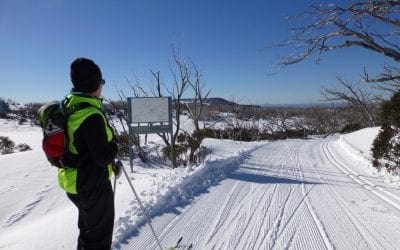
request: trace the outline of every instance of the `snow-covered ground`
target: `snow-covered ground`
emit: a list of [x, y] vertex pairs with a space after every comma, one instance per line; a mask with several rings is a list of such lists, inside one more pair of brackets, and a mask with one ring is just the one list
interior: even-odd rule
[[[284, 248], [307, 249], [395, 249], [400, 247], [400, 187], [398, 178], [376, 172], [369, 163], [371, 143], [379, 128], [369, 128], [339, 137], [323, 139], [244, 143], [224, 140], [207, 139], [204, 143], [213, 153], [201, 165], [171, 169], [159, 162], [147, 166], [135, 160], [132, 174], [126, 161], [125, 163], [131, 180], [152, 220], [152, 224], [164, 248], [173, 245], [179, 237], [183, 236], [183, 244], [193, 243], [194, 249], [280, 249]], [[28, 143], [34, 150], [0, 156], [0, 249], [75, 249], [78, 231], [77, 226], [77, 210], [57, 186], [56, 169], [49, 166], [40, 148], [41, 133], [39, 128], [18, 125], [12, 121], [0, 120], [0, 136], [8, 136], [17, 143]], [[116, 213], [113, 249], [157, 249], [157, 245], [145, 221], [144, 213], [140, 209], [124, 176], [117, 180], [116, 197]], [[151, 137], [150, 144], [157, 143], [157, 138]]]

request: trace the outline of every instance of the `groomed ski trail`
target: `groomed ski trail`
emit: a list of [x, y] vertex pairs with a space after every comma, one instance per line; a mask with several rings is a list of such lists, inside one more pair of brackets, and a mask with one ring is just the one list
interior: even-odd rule
[[[400, 247], [400, 237], [392, 237], [400, 234], [399, 189], [389, 188], [373, 178], [358, 172], [360, 166], [356, 166], [336, 146], [335, 141], [325, 140], [289, 140], [270, 143], [252, 152], [249, 158], [217, 185], [209, 188], [206, 193], [199, 194], [192, 203], [184, 207], [178, 207], [151, 219], [164, 247], [175, 245], [178, 238], [183, 237], [182, 244], [193, 244], [193, 249], [395, 249]], [[123, 249], [158, 249], [148, 227], [144, 225], [135, 236], [119, 246]]]

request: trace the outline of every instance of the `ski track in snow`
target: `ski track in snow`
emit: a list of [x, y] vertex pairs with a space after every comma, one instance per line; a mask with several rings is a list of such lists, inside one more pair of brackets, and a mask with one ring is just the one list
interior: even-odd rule
[[[366, 161], [348, 151], [341, 140], [330, 138], [307, 140], [286, 140], [256, 144], [242, 144], [235, 142], [218, 141], [213, 156], [218, 156], [220, 160], [209, 160], [204, 165], [174, 170], [137, 168], [147, 176], [133, 174], [137, 186], [153, 225], [164, 247], [173, 246], [182, 235], [182, 246], [193, 244], [194, 249], [389, 249], [400, 249], [400, 190], [397, 183], [373, 174]], [[75, 249], [78, 232], [76, 226], [77, 210], [57, 186], [55, 169], [50, 168], [41, 151], [33, 151], [0, 156], [0, 162], [3, 168], [0, 172], [2, 179], [0, 215], [0, 249]], [[117, 188], [117, 210], [114, 236], [113, 249], [159, 249], [136, 201], [132, 197], [131, 192], [122, 177]], [[236, 153], [241, 149], [251, 151]]]
[[[8, 227], [13, 225], [29, 215], [42, 201], [45, 197], [53, 188], [49, 188], [48, 189], [49, 185], [46, 185], [46, 189], [36, 193], [35, 197], [34, 195], [33, 201], [27, 204], [19, 211], [15, 213], [8, 218], [3, 226]], [[55, 200], [54, 199], [50, 206], [49, 205], [46, 211], [48, 211], [46, 213], [54, 206], [55, 202]]]
[[350, 178], [356, 183], [370, 192], [387, 203], [395, 208], [400, 211], [400, 197], [386, 190], [385, 189], [374, 184], [344, 165], [329, 149], [329, 147], [325, 145], [324, 152], [327, 158], [341, 171]]
[[[183, 244], [193, 243], [194, 249], [375, 249], [394, 249], [400, 247], [400, 240], [389, 235], [400, 235], [399, 199], [398, 195], [376, 184], [353, 171], [351, 167], [342, 162], [342, 158], [329, 140], [311, 140], [307, 141], [288, 140], [268, 144], [252, 152], [248, 158], [236, 169], [231, 170], [221, 182], [208, 188], [208, 192], [196, 196], [191, 203], [152, 218], [152, 222], [155, 227], [163, 246], [171, 246], [183, 235]], [[157, 249], [157, 245], [147, 225], [141, 227], [136, 235], [117, 247], [124, 249]], [[364, 206], [359, 201], [369, 205]]]
[[[174, 187], [170, 187], [164, 198], [158, 200], [158, 204], [147, 204], [146, 208], [151, 210], [153, 207], [156, 211], [162, 207], [162, 211], [175, 210], [174, 213], [180, 213], [180, 207], [175, 208], [170, 206], [187, 206], [192, 199], [194, 199], [203, 192], [207, 192], [207, 188], [217, 185], [223, 179], [226, 174], [234, 169], [238, 168], [239, 164], [243, 162], [250, 153], [252, 151], [261, 146], [256, 146], [256, 147], [247, 152], [242, 152], [237, 156], [229, 157], [225, 159], [212, 161], [206, 164], [204, 168], [197, 172], [182, 184]], [[141, 210], [135, 205], [132, 209], [128, 209], [125, 213], [127, 215], [118, 219], [116, 223], [118, 227], [114, 230], [117, 232], [116, 241], [114, 241], [113, 248], [121, 248], [131, 237], [136, 235], [138, 229], [145, 225], [145, 218]], [[162, 226], [155, 224], [154, 228], [163, 228], [160, 238], [164, 238], [164, 235], [176, 234], [176, 229], [174, 225], [180, 221], [181, 217], [173, 217], [167, 222], [161, 222]], [[130, 248], [134, 249], [149, 248], [157, 248], [157, 245], [150, 231], [145, 230], [144, 237], [144, 244], [143, 242], [138, 246], [134, 241]], [[157, 216], [157, 211], [156, 213], [148, 211], [151, 216]], [[168, 243], [174, 245], [175, 241]], [[131, 203], [136, 205], [136, 200]], [[198, 231], [195, 227], [193, 232]], [[189, 212], [187, 207], [185, 213]]]
[[[340, 196], [337, 191], [335, 191], [334, 187], [330, 187], [332, 195], [336, 197], [336, 201], [342, 206], [343, 210], [347, 216], [353, 223], [369, 248], [376, 249], [394, 249], [400, 243], [397, 239], [397, 244], [392, 245], [383, 240], [393, 241], [387, 237], [390, 231], [397, 232], [395, 235], [400, 235], [400, 227], [398, 223], [392, 227], [388, 227], [382, 228], [382, 221], [386, 224], [391, 224], [395, 221], [399, 221], [400, 215], [398, 211], [393, 211], [393, 209], [398, 210], [399, 204], [392, 200], [387, 198], [381, 193], [371, 188], [383, 189], [377, 187], [377, 185], [365, 180], [365, 179], [357, 174], [349, 168], [342, 164], [333, 153], [326, 142], [322, 147], [323, 152], [329, 161], [346, 176], [351, 180], [356, 187], [363, 190], [363, 194], [376, 202], [376, 207], [384, 207], [392, 209], [392, 214], [391, 212], [389, 218], [382, 218], [385, 213], [389, 214], [387, 210], [383, 212], [377, 211], [374, 224], [371, 220], [365, 220], [365, 218], [359, 218], [360, 214], [358, 209], [356, 210], [349, 208], [353, 201], [347, 202], [344, 195]], [[364, 202], [368, 200], [368, 198], [364, 198]], [[385, 190], [385, 192], [395, 195]]]

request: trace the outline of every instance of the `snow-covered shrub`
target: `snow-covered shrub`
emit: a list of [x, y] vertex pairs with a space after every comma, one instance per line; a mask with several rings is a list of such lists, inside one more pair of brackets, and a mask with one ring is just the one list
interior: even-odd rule
[[18, 120], [18, 124], [21, 125], [25, 124], [27, 121], [28, 120], [24, 117], [19, 117]]
[[125, 132], [122, 132], [117, 135], [116, 134], [118, 146], [118, 153], [122, 156], [129, 156], [129, 148], [132, 144], [135, 148], [135, 152], [137, 152], [137, 157], [139, 157], [143, 163], [147, 161], [147, 153], [140, 147], [140, 143], [138, 140], [141, 138], [138, 136], [132, 136], [129, 140], [129, 134]]
[[128, 133], [124, 132], [122, 132], [117, 135], [118, 147], [119, 154], [124, 156], [129, 155], [129, 137]]
[[[177, 166], [182, 165], [186, 165], [187, 161], [187, 149], [186, 145], [183, 145], [179, 143], [180, 144], [175, 144], [174, 147], [176, 155], [176, 162]], [[171, 160], [171, 147], [169, 144], [168, 146], [164, 146], [161, 151], [162, 153], [162, 157], [165, 159]]]
[[[207, 151], [205, 147], [200, 145], [205, 137], [207, 137], [208, 130], [204, 129], [199, 129], [201, 130], [197, 130], [191, 134], [185, 132], [179, 134], [177, 138], [177, 142], [175, 145], [175, 151], [177, 155], [177, 165], [186, 165], [190, 163], [199, 163], [205, 159], [205, 155]], [[165, 146], [162, 150], [163, 157], [166, 159], [170, 159], [171, 154], [171, 150], [170, 146]]]
[[0, 137], [0, 150], [1, 154], [7, 154], [14, 153], [15, 143], [7, 137], [1, 136]]
[[30, 146], [28, 144], [22, 143], [20, 145], [19, 143], [16, 147], [16, 148], [19, 152], [23, 152], [27, 151], [32, 150]]
[[340, 131], [341, 134], [354, 132], [355, 131], [362, 129], [364, 127], [359, 123], [348, 123], [350, 124], [346, 124]]
[[9, 154], [14, 153], [15, 150], [17, 150], [20, 152], [29, 151], [27, 150], [32, 150], [30, 146], [28, 144], [22, 143], [15, 146], [15, 143], [9, 138], [4, 136], [0, 136], [0, 153], [3, 154]]

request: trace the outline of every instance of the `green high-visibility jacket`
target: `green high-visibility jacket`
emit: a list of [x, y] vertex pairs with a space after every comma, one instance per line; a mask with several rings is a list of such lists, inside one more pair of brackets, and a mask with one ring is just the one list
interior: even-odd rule
[[[98, 98], [89, 95], [78, 93], [72, 93], [67, 95], [63, 101], [64, 111], [67, 115], [67, 135], [68, 149], [70, 154], [77, 156], [79, 164], [76, 163], [77, 166], [70, 166], [58, 170], [58, 182], [60, 187], [68, 193], [73, 194], [77, 194], [82, 191], [88, 190], [102, 184], [110, 179], [112, 175], [112, 167], [111, 162], [104, 166], [96, 165], [92, 155], [89, 151], [83, 152], [79, 152], [79, 148], [85, 148], [77, 145], [77, 136], [82, 124], [90, 117], [94, 115], [99, 115], [103, 118], [104, 122], [103, 126], [105, 131], [108, 143], [112, 141], [114, 136], [113, 132], [108, 123], [107, 119], [102, 111], [102, 100]], [[83, 102], [85, 108], [81, 108]]]

